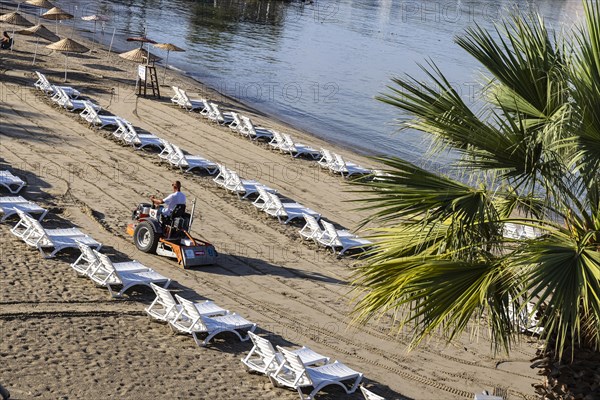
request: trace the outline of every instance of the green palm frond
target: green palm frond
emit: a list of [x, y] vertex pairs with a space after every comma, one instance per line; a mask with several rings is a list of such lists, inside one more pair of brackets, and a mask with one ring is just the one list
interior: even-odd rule
[[379, 157], [385, 168], [371, 181], [354, 181], [352, 186], [363, 195], [360, 208], [371, 213], [362, 223], [368, 224], [376, 243], [357, 269], [354, 282], [356, 293], [355, 319], [360, 323], [392, 311], [400, 329], [409, 329], [414, 335], [413, 345], [417, 345], [435, 330], [451, 340], [468, 328], [488, 327], [494, 350], [509, 350], [520, 331], [523, 313], [539, 315], [544, 340], [551, 337], [561, 355], [566, 345], [585, 345], [600, 351], [600, 100], [600, 4], [585, 0], [586, 24], [576, 28], [574, 37], [554, 37], [540, 17], [513, 15], [491, 33], [476, 25], [455, 41], [484, 67], [489, 95], [472, 111], [433, 62], [421, 67], [426, 81], [409, 76], [393, 79], [393, 85], [378, 99], [401, 110], [401, 129], [417, 129], [433, 139], [435, 150], [447, 150], [457, 157], [447, 174], [435, 173], [397, 158]]

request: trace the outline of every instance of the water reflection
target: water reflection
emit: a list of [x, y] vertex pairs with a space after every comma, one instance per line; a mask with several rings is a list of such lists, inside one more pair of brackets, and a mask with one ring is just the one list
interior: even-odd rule
[[[394, 135], [397, 110], [373, 100], [374, 96], [383, 91], [392, 76], [407, 74], [424, 77], [417, 64], [433, 59], [468, 102], [475, 101], [479, 95], [479, 66], [454, 44], [454, 37], [476, 23], [487, 29], [514, 10], [539, 11], [554, 29], [570, 26], [581, 17], [582, 6], [579, 0], [509, 1], [479, 0], [472, 1], [318, 0], [311, 4], [301, 1], [249, 0], [175, 0], [79, 1], [74, 11], [72, 2], [66, 0], [59, 3], [76, 15], [110, 14], [117, 29], [116, 45], [128, 49], [123, 37], [144, 32], [157, 41], [170, 42], [186, 49], [185, 53], [172, 54], [169, 60], [174, 66], [185, 70], [205, 83], [297, 126], [334, 141], [375, 153], [395, 154], [414, 161], [421, 159], [427, 145], [417, 133]], [[110, 40], [110, 35], [103, 35], [105, 43]]]

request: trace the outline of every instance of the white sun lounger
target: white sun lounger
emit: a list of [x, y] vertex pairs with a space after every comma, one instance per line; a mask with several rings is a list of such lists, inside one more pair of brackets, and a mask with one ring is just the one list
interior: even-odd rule
[[360, 386], [360, 389], [365, 399], [366, 400], [386, 400], [385, 398], [374, 393], [367, 389], [363, 386]]
[[[97, 251], [83, 243], [79, 242], [77, 243], [81, 253], [75, 262], [70, 265], [79, 275], [89, 276], [93, 274], [108, 274], [109, 272], [106, 268], [102, 266], [102, 262], [97, 255]], [[117, 271], [124, 272], [139, 272], [150, 271], [152, 270], [136, 260], [124, 262], [112, 263], [112, 265]], [[101, 267], [100, 271], [97, 267]]]
[[221, 112], [217, 104], [213, 103], [210, 103], [211, 111], [208, 115], [209, 120], [221, 125], [229, 124], [233, 122], [233, 118], [230, 112]]
[[322, 154], [317, 150], [315, 149], [303, 144], [295, 143], [289, 134], [282, 134], [283, 139], [285, 144], [284, 151], [290, 153], [293, 157], [297, 158], [301, 155], [306, 155], [312, 158], [313, 160], [319, 158]]
[[17, 193], [24, 187], [26, 183], [20, 178], [14, 175], [10, 172], [6, 170], [2, 170], [0, 173], [0, 185], [5, 187], [13, 194]]
[[[149, 307], [145, 308], [147, 314], [154, 319], [165, 322], [174, 321], [182, 309], [182, 307], [173, 296], [169, 290], [158, 286], [152, 283], [150, 286], [154, 290], [156, 297]], [[229, 314], [228, 310], [221, 308], [212, 301], [206, 300], [207, 301], [194, 303], [194, 305], [200, 314], [204, 316], [220, 316]]]
[[271, 140], [274, 135], [274, 131], [270, 129], [262, 127], [256, 127], [253, 123], [249, 117], [243, 116], [242, 115], [241, 120], [242, 124], [239, 130], [242, 135], [247, 137], [253, 140], [262, 139], [260, 138]]
[[334, 225], [327, 221], [322, 220], [324, 231], [322, 235], [316, 240], [326, 247], [330, 247], [334, 252], [338, 248], [342, 248], [338, 254], [339, 256], [343, 255], [347, 250], [359, 248], [364, 251], [369, 246], [374, 245], [371, 241], [359, 237], [346, 230], [337, 230]]
[[[47, 94], [54, 94], [54, 87], [50, 83], [45, 75], [35, 70], [36, 75], [38, 76], [38, 80], [33, 85], [40, 90], [45, 92]], [[69, 86], [54, 86], [63, 89], [68, 96], [74, 99], [78, 98], [80, 96], [80, 92], [73, 88]]]
[[[55, 87], [55, 96], [51, 99], [54, 101], [61, 107], [71, 112], [77, 111], [85, 109], [86, 104], [83, 100], [79, 100], [73, 99], [67, 95], [64, 89], [59, 87]], [[96, 111], [100, 111], [101, 107], [90, 102]]]
[[185, 172], [189, 172], [197, 168], [206, 170], [211, 176], [219, 169], [217, 164], [199, 155], [185, 155], [181, 149], [177, 145], [172, 144], [173, 156], [169, 160], [171, 164]]
[[[193, 336], [195, 342], [200, 346], [206, 346], [215, 335], [224, 332], [230, 332], [236, 334], [241, 341], [245, 341], [249, 339], [248, 333], [244, 337], [239, 331], [253, 332], [256, 328], [256, 324], [249, 321], [235, 313], [212, 317], [205, 317], [199, 312], [194, 303], [175, 294], [175, 297], [181, 306], [181, 309], [176, 318], [169, 323], [174, 329], [180, 332], [190, 334]], [[200, 334], [207, 334], [206, 338], [202, 340], [197, 336]]]
[[282, 134], [276, 131], [272, 131], [273, 136], [272, 140], [268, 143], [270, 145], [269, 146], [282, 152], [288, 152], [288, 150], [286, 142]]
[[318, 161], [318, 165], [323, 168], [328, 169], [329, 169], [335, 164], [335, 160], [333, 156], [329, 150], [323, 148], [322, 147], [320, 151], [322, 156]]
[[[277, 352], [269, 340], [261, 337], [250, 331], [248, 334], [253, 344], [253, 347], [245, 358], [241, 360], [248, 370], [258, 372], [267, 375], [277, 370], [284, 361], [282, 354]], [[305, 366], [311, 366], [319, 364], [327, 364], [330, 359], [306, 347], [302, 347], [291, 352], [299, 356]]]
[[[273, 383], [292, 388], [297, 390], [303, 400], [313, 399], [318, 392], [325, 387], [332, 384], [337, 385], [343, 388], [347, 394], [355, 393], [364, 375], [337, 361], [322, 366], [316, 367], [305, 366], [299, 356], [290, 351], [277, 346], [278, 350], [286, 360], [277, 370], [269, 376]], [[313, 388], [309, 395], [305, 396], [301, 389], [305, 387], [311, 387]], [[348, 385], [343, 383], [348, 381]]]
[[[151, 283], [160, 284], [165, 288], [171, 283], [171, 279], [166, 277], [136, 261], [121, 263], [117, 264], [113, 264], [109, 257], [96, 251], [95, 254], [100, 261], [97, 267], [92, 271], [88, 275], [95, 283], [108, 289], [111, 297], [120, 297], [130, 288], [136, 286], [150, 286]], [[114, 286], [122, 288], [118, 292]]]
[[196, 110], [200, 109], [203, 111], [205, 108], [205, 99], [190, 99], [185, 90], [178, 88], [179, 94], [179, 98], [178, 105], [183, 108], [184, 108], [190, 112]]
[[242, 123], [240, 114], [237, 113], [232, 111], [230, 114], [232, 118], [232, 122], [228, 125], [230, 129], [238, 132], [241, 134]]
[[303, 216], [305, 220], [305, 224], [303, 228], [299, 230], [299, 234], [305, 239], [313, 240], [313, 241], [317, 242], [319, 238], [323, 235], [324, 232], [318, 222], [316, 218], [311, 215], [305, 214]]
[[[43, 228], [40, 222], [19, 210], [17, 210], [20, 220], [11, 231], [14, 234], [19, 237], [27, 244], [38, 249], [45, 258], [54, 257], [60, 251], [67, 248], [77, 248], [79, 242], [95, 248], [100, 249], [101, 244], [82, 232], [78, 228], [56, 229], [47, 229]], [[44, 251], [46, 247], [55, 249], [49, 254]]]
[[254, 180], [241, 179], [235, 171], [229, 170], [228, 181], [225, 182], [224, 187], [225, 189], [234, 193], [243, 199], [247, 198], [249, 196], [258, 192], [258, 187], [262, 187], [268, 192], [275, 192], [275, 190]]
[[118, 116], [112, 116], [100, 115], [94, 104], [86, 100], [83, 100], [85, 106], [84, 110], [79, 114], [83, 118], [93, 126], [97, 127], [99, 129], [103, 128], [107, 126], [118, 126], [118, 120], [126, 121]]
[[123, 122], [127, 129], [129, 131], [123, 135], [122, 139], [125, 143], [130, 145], [136, 149], [134, 150], [139, 150], [148, 147], [154, 147], [162, 151], [162, 143], [161, 139], [156, 136], [152, 134], [139, 134], [130, 122], [125, 121]]
[[[280, 198], [275, 193], [270, 193], [271, 200], [269, 204], [265, 207], [263, 209], [266, 213], [277, 218], [279, 222], [286, 224], [292, 220], [298, 218], [303, 218], [305, 214], [312, 215], [316, 220], [320, 219], [320, 214], [298, 203], [282, 203]], [[284, 222], [281, 218], [285, 218]]]
[[214, 182], [218, 185], [224, 188], [229, 180], [230, 180], [230, 169], [226, 167], [227, 166], [221, 164], [217, 164], [217, 165], [219, 172], [213, 179], [213, 183]]
[[339, 173], [344, 177], [348, 177], [355, 174], [367, 175], [372, 173], [372, 171], [368, 169], [358, 165], [350, 162], [346, 162], [339, 154], [333, 153], [334, 163], [329, 165], [329, 169], [334, 172]]
[[45, 209], [32, 202], [27, 200], [20, 196], [12, 196], [10, 197], [0, 197], [0, 211], [3, 215], [0, 221], [1, 222], [5, 221], [8, 217], [17, 214], [17, 210], [25, 213], [31, 216], [33, 214], [39, 214], [38, 221], [41, 221], [49, 211]]
[[180, 101], [182, 101], [180, 93], [180, 89], [176, 86], [171, 86], [174, 93], [170, 100], [172, 104], [180, 106], [179, 105]]

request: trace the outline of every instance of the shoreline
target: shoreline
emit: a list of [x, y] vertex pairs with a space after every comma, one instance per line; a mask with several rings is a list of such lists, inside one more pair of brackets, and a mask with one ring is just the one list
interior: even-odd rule
[[[259, 103], [254, 103], [229, 94], [219, 88], [220, 85], [208, 84], [199, 77], [194, 76], [194, 73], [181, 68], [170, 63], [168, 71], [191, 80], [197, 83], [201, 87], [208, 92], [215, 93], [215, 97], [211, 100], [222, 101], [218, 99], [223, 99], [232, 104], [237, 104], [257, 115], [275, 121], [280, 125], [285, 126], [289, 129], [330, 144], [338, 148], [355, 153], [360, 156], [371, 158], [383, 155], [384, 153], [369, 150], [369, 147], [363, 147], [354, 143], [337, 141], [311, 129], [299, 127], [292, 121], [280, 116], [268, 107], [260, 107]], [[157, 75], [160, 81], [165, 59], [163, 52], [151, 48], [151, 53], [161, 57], [161, 61], [156, 63], [157, 69]], [[92, 43], [93, 31], [86, 28], [75, 28], [76, 36], [83, 37], [88, 41]], [[123, 43], [114, 44], [111, 53], [125, 52], [132, 49], [123, 46]], [[108, 46], [106, 42], [110, 42], [110, 39], [106, 40], [99, 40], [98, 34], [94, 43], [107, 52]], [[160, 84], [161, 89], [166, 86], [169, 90], [170, 95], [172, 91], [169, 84]], [[114, 39], [124, 39], [127, 35], [117, 34]], [[104, 33], [109, 37], [113, 35], [107, 31]], [[373, 96], [369, 101], [376, 101]], [[185, 86], [182, 89], [186, 90]]]

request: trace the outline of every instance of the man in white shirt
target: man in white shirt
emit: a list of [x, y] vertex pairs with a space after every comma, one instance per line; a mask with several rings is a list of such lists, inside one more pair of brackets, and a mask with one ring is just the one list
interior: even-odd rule
[[163, 216], [170, 216], [176, 206], [180, 204], [186, 205], [186, 196], [180, 191], [181, 187], [180, 181], [175, 181], [172, 185], [173, 189], [173, 193], [172, 193], [163, 199], [154, 196], [150, 196], [151, 203], [156, 206], [164, 205], [162, 208], [161, 212]]

